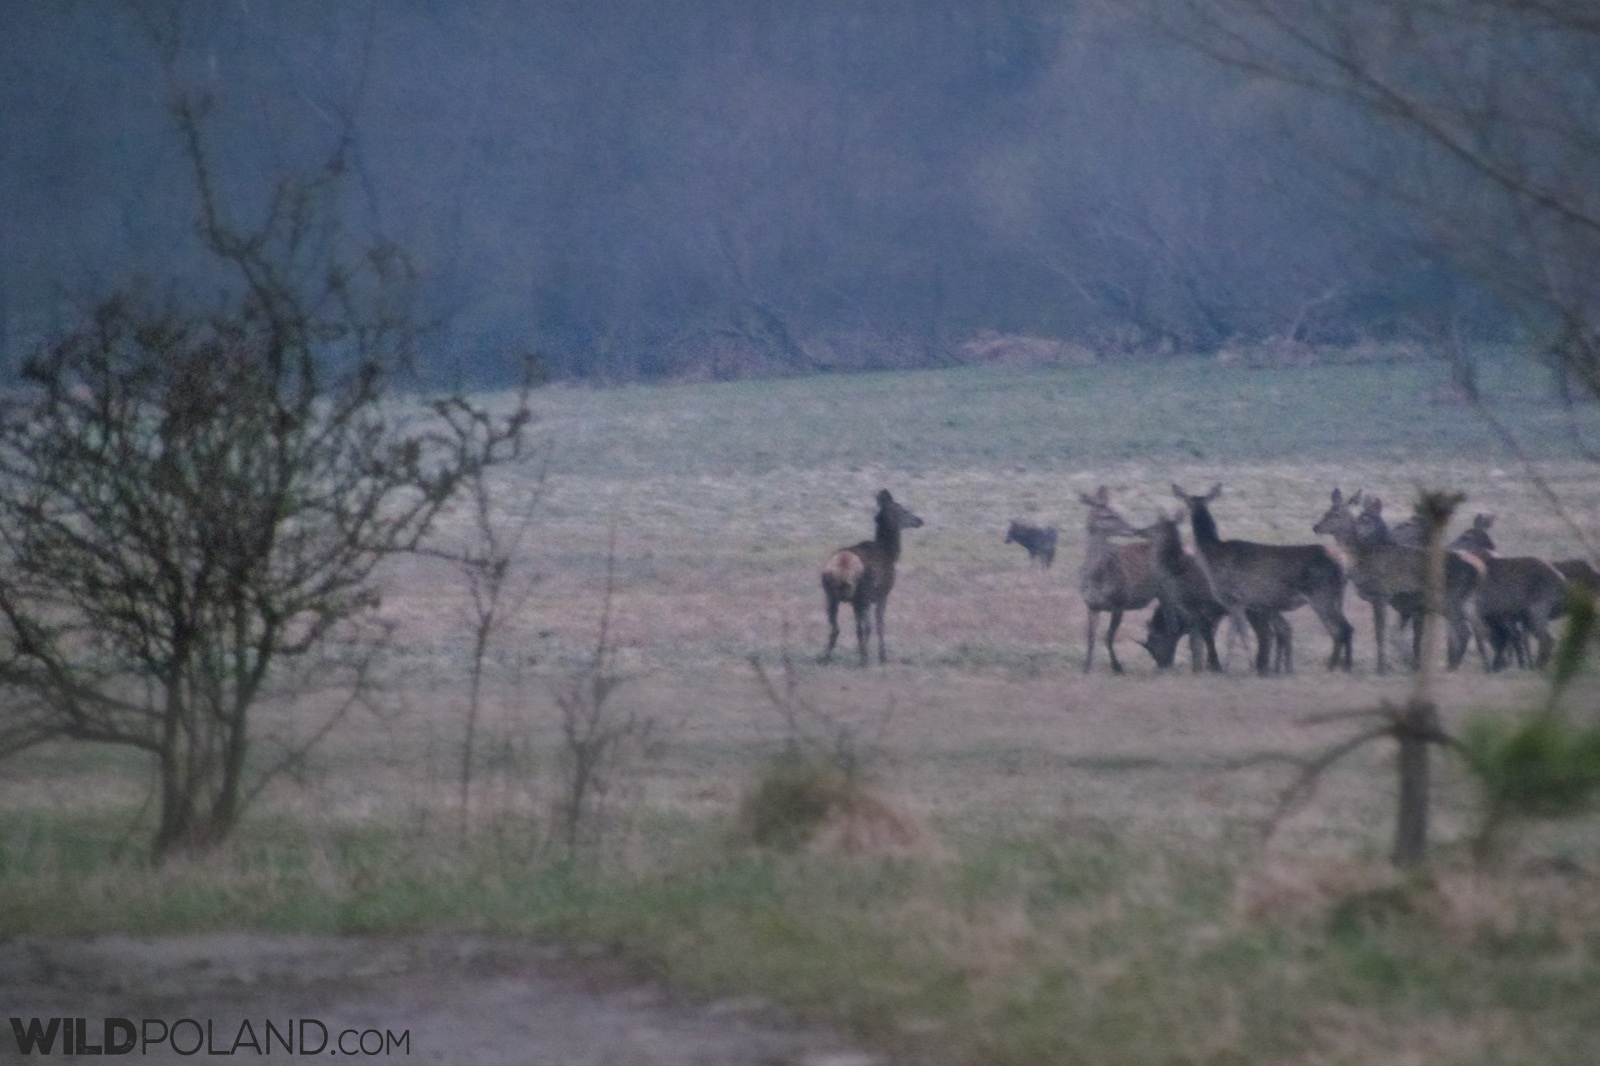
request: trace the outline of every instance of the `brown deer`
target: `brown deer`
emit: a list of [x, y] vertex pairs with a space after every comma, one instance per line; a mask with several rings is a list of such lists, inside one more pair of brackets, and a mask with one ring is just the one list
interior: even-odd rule
[[1058, 533], [1055, 526], [1038, 527], [1012, 520], [1004, 543], [1019, 543], [1028, 553], [1030, 560], [1040, 562], [1046, 570], [1053, 564], [1056, 548]]
[[823, 661], [830, 661], [840, 632], [837, 615], [841, 603], [850, 603], [854, 611], [861, 666], [869, 664], [868, 648], [871, 626], [868, 615], [869, 607], [875, 615], [880, 663], [886, 663], [884, 620], [887, 599], [894, 585], [896, 565], [901, 554], [901, 530], [924, 526], [923, 520], [896, 502], [886, 489], [876, 495], [879, 509], [875, 518], [875, 538], [834, 552], [822, 570], [821, 582], [825, 595], [830, 634]]
[[1109, 505], [1107, 487], [1101, 486], [1093, 496], [1079, 492], [1079, 498], [1090, 510], [1086, 525], [1086, 553], [1079, 575], [1079, 588], [1088, 610], [1084, 672], [1091, 670], [1100, 612], [1109, 611], [1111, 616], [1105, 640], [1112, 670], [1119, 674], [1124, 671], [1115, 653], [1114, 639], [1125, 611], [1143, 609], [1156, 598], [1158, 592], [1150, 544], [1141, 539], [1126, 543], [1112, 543], [1111, 537], [1139, 538], [1140, 533]]
[[[1386, 673], [1386, 625], [1389, 606], [1396, 606], [1404, 620], [1414, 614], [1419, 619], [1427, 598], [1427, 552], [1422, 548], [1395, 544], [1378, 534], [1382, 501], [1369, 497], [1359, 516], [1352, 510], [1363, 502], [1360, 490], [1346, 501], [1340, 489], [1333, 488], [1329, 508], [1312, 527], [1314, 533], [1332, 536], [1349, 558], [1348, 575], [1359, 597], [1372, 604], [1377, 673]], [[1451, 669], [1458, 665], [1471, 637], [1472, 597], [1479, 584], [1479, 570], [1455, 554], [1445, 554], [1445, 580], [1441, 612], [1451, 629], [1446, 660]], [[1414, 661], [1420, 662], [1422, 626], [1417, 624], [1414, 637]]]
[[[1162, 669], [1174, 664], [1177, 645], [1185, 635], [1189, 638], [1192, 672], [1223, 670], [1215, 648], [1215, 627], [1229, 613], [1213, 594], [1209, 582], [1199, 562], [1182, 548], [1178, 517], [1160, 513], [1155, 523], [1141, 531], [1151, 543], [1158, 585], [1158, 604], [1148, 623], [1146, 640], [1141, 642]], [[1245, 614], [1259, 642], [1275, 643], [1271, 665], [1282, 673], [1292, 671], [1292, 629], [1280, 613], [1249, 609]]]
[[[1357, 538], [1368, 543], [1394, 544], [1419, 549], [1426, 548], [1426, 531], [1422, 518], [1415, 515], [1391, 528], [1382, 517], [1382, 500], [1369, 494], [1362, 502], [1361, 511], [1355, 521]], [[1401, 637], [1409, 627], [1412, 633], [1412, 665], [1420, 662], [1421, 620], [1424, 611], [1425, 595], [1397, 595], [1391, 602], [1398, 615], [1396, 635]], [[1454, 572], [1456, 582], [1480, 584], [1487, 569], [1478, 557], [1460, 548], [1461, 537], [1447, 547], [1447, 584]], [[1464, 603], [1472, 636], [1477, 643], [1486, 666], [1489, 662], [1480, 633], [1482, 622], [1477, 616], [1475, 594]], [[1468, 578], [1458, 571], [1462, 563], [1476, 572], [1476, 578]], [[1466, 652], [1463, 645], [1458, 651], [1457, 665]]]
[[1426, 532], [1421, 517], [1413, 516], [1387, 530], [1387, 541], [1399, 545], [1420, 548], [1426, 548]]
[[[1346, 577], [1343, 565], [1323, 545], [1275, 545], [1221, 539], [1208, 505], [1223, 491], [1219, 482], [1205, 496], [1187, 494], [1176, 483], [1171, 488], [1189, 512], [1198, 558], [1215, 596], [1240, 626], [1246, 623], [1248, 609], [1282, 613], [1309, 602], [1334, 641], [1327, 668], [1351, 669], [1353, 628], [1342, 612], [1343, 590]], [[1256, 665], [1258, 674], [1266, 675], [1271, 667], [1269, 642], [1259, 642]]]
[[[1494, 672], [1503, 668], [1511, 655], [1523, 666], [1543, 667], [1548, 661], [1555, 642], [1548, 625], [1565, 610], [1568, 592], [1568, 579], [1554, 565], [1536, 557], [1503, 557], [1496, 554], [1494, 543], [1488, 532], [1494, 521], [1493, 514], [1477, 514], [1471, 527], [1458, 536], [1451, 546], [1476, 555], [1486, 567], [1478, 598], [1478, 612], [1482, 625], [1480, 645], [1486, 640], [1493, 652], [1492, 660], [1485, 654], [1486, 668]], [[1524, 634], [1531, 634], [1537, 643], [1537, 652], [1530, 658]]]

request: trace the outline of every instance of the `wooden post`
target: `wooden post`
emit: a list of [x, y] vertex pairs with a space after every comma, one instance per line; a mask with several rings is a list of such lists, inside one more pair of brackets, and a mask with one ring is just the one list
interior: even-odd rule
[[1395, 842], [1391, 861], [1403, 869], [1420, 864], [1426, 856], [1430, 791], [1429, 748], [1441, 735], [1432, 689], [1443, 600], [1445, 558], [1442, 535], [1454, 511], [1464, 498], [1460, 493], [1423, 492], [1416, 506], [1426, 532], [1426, 560], [1425, 607], [1422, 617], [1423, 634], [1412, 696], [1396, 717], [1395, 734], [1398, 744], [1398, 798]]

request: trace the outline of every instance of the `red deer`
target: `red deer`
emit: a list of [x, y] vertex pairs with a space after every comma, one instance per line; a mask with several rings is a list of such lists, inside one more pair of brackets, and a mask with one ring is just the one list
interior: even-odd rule
[[[1327, 668], [1351, 669], [1353, 628], [1344, 615], [1342, 605], [1345, 576], [1344, 566], [1323, 545], [1275, 545], [1221, 539], [1208, 504], [1220, 495], [1223, 487], [1218, 483], [1204, 496], [1190, 495], [1174, 484], [1172, 490], [1188, 509], [1198, 557], [1217, 599], [1241, 626], [1249, 609], [1282, 613], [1309, 602], [1334, 641]], [[1256, 665], [1257, 673], [1264, 675], [1269, 672], [1271, 650], [1268, 642], [1259, 642]]]
[[[1229, 613], [1212, 593], [1208, 579], [1198, 561], [1182, 549], [1178, 516], [1169, 517], [1162, 513], [1155, 523], [1141, 531], [1151, 543], [1157, 578], [1159, 602], [1149, 621], [1146, 639], [1143, 643], [1161, 669], [1173, 666], [1177, 645], [1186, 634], [1189, 638], [1192, 670], [1197, 673], [1204, 669], [1219, 673], [1222, 668], [1215, 649], [1215, 627]], [[1273, 668], [1287, 673], [1292, 669], [1292, 630], [1281, 614], [1251, 610], [1245, 612], [1259, 643], [1274, 642]]]
[[[1366, 543], [1392, 544], [1419, 549], [1426, 548], [1426, 531], [1421, 517], [1416, 515], [1391, 528], [1382, 517], [1382, 502], [1378, 497], [1369, 496], [1363, 501], [1361, 512], [1356, 518], [1356, 537]], [[1424, 599], [1422, 595], [1394, 597], [1391, 603], [1398, 613], [1397, 636], [1402, 635], [1409, 626], [1412, 632], [1412, 661], [1414, 665], [1419, 661], [1421, 636], [1420, 621], [1423, 613]], [[1453, 572], [1458, 583], [1473, 580], [1480, 586], [1486, 569], [1477, 556], [1461, 549], [1459, 536], [1447, 549], [1449, 558], [1460, 562], [1447, 561], [1446, 579], [1448, 586]], [[1482, 652], [1481, 620], [1476, 617], [1476, 596], [1471, 596], [1464, 605], [1468, 612], [1468, 621], [1472, 635], [1477, 642], [1486, 665], [1489, 661], [1486, 653]], [[1464, 563], [1476, 572], [1476, 579], [1469, 579], [1458, 573], [1458, 563]], [[1466, 652], [1463, 646], [1458, 653], [1457, 665]]]
[[[1478, 597], [1478, 612], [1494, 658], [1485, 657], [1488, 670], [1502, 670], [1510, 652], [1521, 665], [1543, 667], [1548, 661], [1555, 642], [1548, 625], [1566, 609], [1567, 579], [1554, 565], [1534, 557], [1504, 557], [1496, 555], [1494, 544], [1488, 533], [1495, 517], [1491, 514], [1477, 514], [1471, 528], [1463, 532], [1451, 546], [1470, 552], [1482, 561], [1486, 569]], [[1539, 649], [1530, 661], [1523, 632], [1533, 635]]]
[[1055, 554], [1058, 534], [1055, 526], [1037, 527], [1012, 520], [1004, 543], [1017, 543], [1024, 547], [1031, 560], [1040, 562], [1045, 569], [1052, 565]]
[[1413, 516], [1391, 528], [1387, 529], [1387, 538], [1389, 542], [1399, 545], [1420, 548], [1426, 548], [1426, 533], [1421, 517]]
[[1094, 496], [1079, 493], [1080, 500], [1090, 508], [1086, 526], [1086, 552], [1079, 576], [1079, 588], [1088, 610], [1084, 672], [1091, 669], [1100, 612], [1109, 610], [1111, 617], [1105, 640], [1113, 672], [1124, 672], [1115, 652], [1114, 639], [1125, 611], [1143, 609], [1154, 600], [1158, 592], [1150, 545], [1142, 539], [1127, 543], [1113, 544], [1111, 537], [1138, 538], [1141, 534], [1108, 504], [1108, 488], [1101, 485]]
[[[1413, 613], [1418, 617], [1426, 602], [1427, 578], [1427, 554], [1424, 548], [1393, 544], [1381, 536], [1381, 501], [1371, 497], [1361, 511], [1365, 523], [1352, 510], [1363, 497], [1359, 490], [1347, 501], [1335, 487], [1328, 510], [1312, 527], [1315, 533], [1332, 536], [1349, 558], [1348, 576], [1358, 595], [1372, 605], [1377, 673], [1386, 673], [1386, 624], [1388, 608], [1396, 605], [1403, 621]], [[1471, 637], [1471, 599], [1479, 584], [1479, 570], [1452, 552], [1445, 557], [1445, 581], [1441, 611], [1451, 630], [1446, 662], [1452, 668], [1458, 665]], [[1415, 625], [1414, 660], [1420, 661], [1421, 626]]]
[[871, 628], [868, 615], [869, 607], [875, 615], [880, 663], [886, 663], [884, 620], [887, 599], [894, 585], [896, 564], [901, 554], [901, 530], [922, 527], [923, 520], [896, 502], [886, 489], [877, 494], [879, 509], [875, 518], [875, 538], [834, 552], [822, 571], [821, 582], [826, 598], [830, 634], [823, 661], [830, 661], [840, 632], [837, 615], [841, 603], [850, 603], [854, 612], [861, 665], [868, 665], [868, 647]]

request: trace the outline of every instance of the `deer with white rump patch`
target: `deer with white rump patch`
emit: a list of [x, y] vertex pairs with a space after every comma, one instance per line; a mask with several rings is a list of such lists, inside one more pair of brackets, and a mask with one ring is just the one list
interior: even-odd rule
[[822, 570], [821, 582], [825, 595], [830, 634], [823, 661], [830, 661], [840, 632], [837, 615], [840, 605], [849, 602], [854, 611], [861, 666], [868, 665], [868, 645], [872, 626], [868, 611], [875, 615], [880, 663], [886, 663], [884, 620], [887, 599], [894, 585], [896, 566], [901, 554], [901, 530], [924, 526], [923, 520], [895, 501], [886, 489], [876, 495], [879, 509], [875, 518], [875, 538], [834, 552]]
[[[1476, 556], [1486, 569], [1477, 598], [1483, 636], [1493, 650], [1492, 660], [1485, 654], [1486, 669], [1500, 670], [1512, 654], [1521, 665], [1543, 667], [1548, 661], [1555, 642], [1548, 625], [1566, 609], [1569, 581], [1561, 569], [1537, 557], [1508, 557], [1496, 555], [1494, 543], [1487, 532], [1494, 522], [1493, 514], [1477, 514], [1471, 527], [1458, 536], [1451, 546]], [[1537, 641], [1537, 651], [1530, 657], [1523, 631]]]

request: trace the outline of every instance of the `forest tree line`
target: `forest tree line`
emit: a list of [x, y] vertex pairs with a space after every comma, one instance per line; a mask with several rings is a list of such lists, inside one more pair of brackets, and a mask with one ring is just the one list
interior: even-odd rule
[[472, 381], [502, 380], [531, 351], [558, 377], [610, 381], [939, 365], [982, 354], [984, 338], [1024, 336], [1099, 358], [1160, 356], [1276, 341], [1321, 345], [1456, 333], [1507, 337], [1519, 323], [1503, 296], [1439, 244], [1397, 197], [1362, 195], [1352, 158], [1380, 168], [1397, 136], [1326, 97], [1216, 59], [1126, 6], [1064, 0], [810, 0], [803, 4], [746, 4], [742, 0], [353, 4], [165, 4], [75, 0], [7, 7], [1, 17], [0, 342], [12, 362], [131, 275], [204, 292], [204, 258], [193, 250], [197, 198], [170, 112], [174, 80], [207, 95], [218, 186], [240, 217], [264, 209], [275, 181], [348, 137], [352, 177], [344, 224], [393, 242], [418, 270], [419, 315], [437, 328], [424, 353], [430, 375]]

